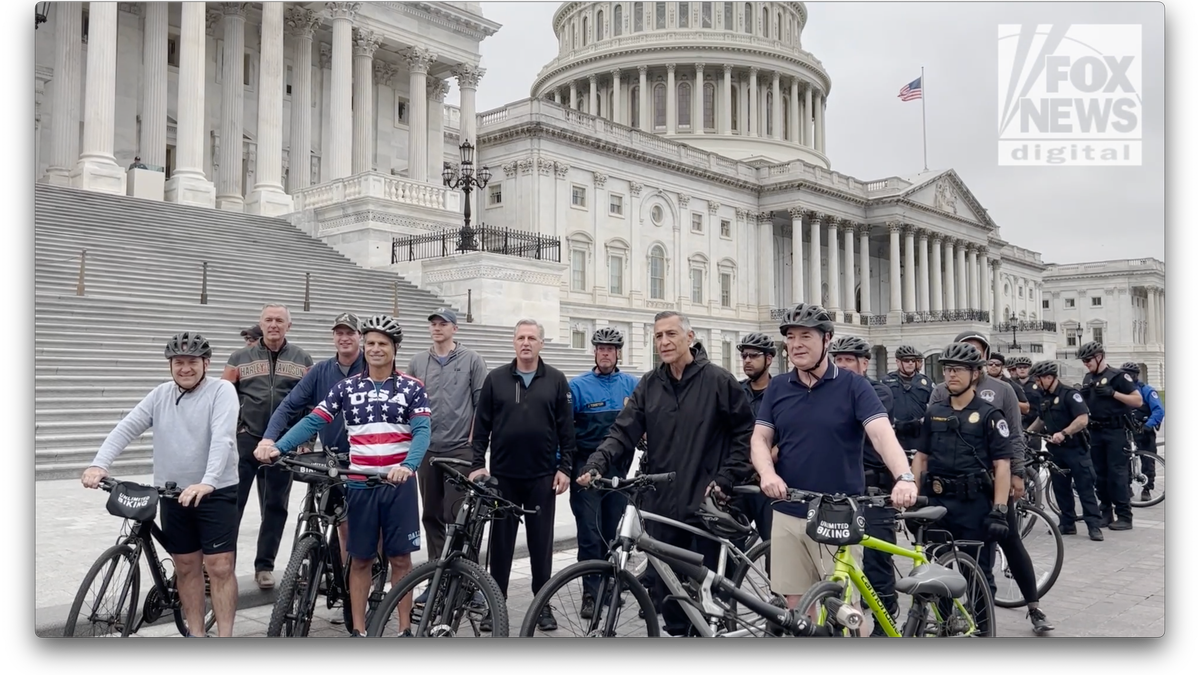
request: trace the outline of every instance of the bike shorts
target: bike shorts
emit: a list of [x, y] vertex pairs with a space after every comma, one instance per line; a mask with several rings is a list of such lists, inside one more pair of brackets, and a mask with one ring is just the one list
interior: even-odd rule
[[348, 523], [347, 552], [350, 557], [362, 560], [375, 559], [382, 534], [383, 555], [390, 557], [405, 555], [420, 550], [420, 525], [417, 481], [414, 476], [400, 486], [390, 484], [373, 487], [347, 487], [346, 492]]
[[169, 554], [178, 555], [202, 551], [205, 556], [236, 551], [240, 521], [238, 506], [238, 486], [234, 485], [215, 490], [201, 499], [198, 505], [184, 507], [175, 499], [161, 499], [159, 503], [163, 547]]

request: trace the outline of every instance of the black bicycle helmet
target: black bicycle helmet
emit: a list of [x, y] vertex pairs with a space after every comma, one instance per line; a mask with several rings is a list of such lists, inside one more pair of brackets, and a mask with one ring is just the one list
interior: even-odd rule
[[984, 346], [984, 350], [981, 356], [985, 360], [990, 352], [990, 341], [986, 335], [978, 331], [965, 331], [957, 336], [954, 341], [956, 343], [961, 343], [967, 340], [973, 340], [981, 342]]
[[939, 360], [942, 365], [956, 365], [965, 366], [972, 369], [980, 369], [984, 362], [983, 358], [978, 351], [973, 345], [963, 342], [956, 341], [944, 348], [940, 356]]
[[1037, 378], [1047, 376], [1058, 377], [1059, 372], [1058, 365], [1055, 361], [1049, 360], [1039, 362], [1031, 367], [1030, 377]]
[[895, 354], [896, 359], [914, 358], [918, 359], [922, 358], [921, 354], [913, 347], [909, 345], [901, 345], [896, 349]]
[[1077, 358], [1082, 361], [1085, 361], [1097, 355], [1103, 355], [1105, 352], [1103, 345], [1098, 342], [1092, 341], [1081, 346], [1077, 351]]
[[707, 529], [715, 535], [728, 539], [733, 539], [743, 537], [751, 532], [748, 520], [744, 515], [732, 513], [718, 504], [711, 494], [703, 501], [697, 513]]
[[1004, 355], [999, 353], [992, 353], [987, 357], [987, 361], [998, 361], [1002, 367], [1006, 365], [1007, 361]]
[[360, 327], [360, 333], [365, 337], [368, 332], [377, 332], [386, 335], [391, 338], [395, 346], [399, 346], [403, 339], [402, 328], [398, 322], [391, 316], [384, 314], [378, 314], [369, 317], [363, 321]]
[[772, 356], [776, 355], [776, 349], [775, 344], [771, 337], [763, 333], [755, 332], [744, 336], [737, 346], [738, 351], [741, 352], [748, 348], [755, 349]]
[[832, 342], [829, 351], [830, 355], [847, 354], [862, 357], [869, 357], [871, 346], [861, 337], [847, 335], [838, 338]]
[[170, 359], [176, 356], [192, 356], [211, 360], [212, 350], [208, 341], [201, 334], [193, 332], [184, 332], [175, 335], [169, 340], [165, 348], [165, 358]]
[[619, 349], [623, 348], [624, 341], [624, 337], [620, 330], [610, 327], [603, 327], [596, 330], [592, 335], [591, 342], [593, 346], [607, 345], [614, 346]]
[[1141, 370], [1138, 364], [1134, 362], [1126, 362], [1122, 364], [1121, 369], [1124, 372], [1134, 375], [1140, 375]]
[[1030, 357], [1021, 355], [1010, 358], [1007, 362], [1008, 367], [1012, 368], [1019, 367], [1030, 367], [1033, 365]]
[[834, 333], [834, 324], [832, 315], [821, 305], [800, 303], [790, 310], [786, 312], [780, 324], [780, 331], [783, 336], [787, 337], [787, 332], [790, 328], [799, 327], [815, 328], [831, 335]]

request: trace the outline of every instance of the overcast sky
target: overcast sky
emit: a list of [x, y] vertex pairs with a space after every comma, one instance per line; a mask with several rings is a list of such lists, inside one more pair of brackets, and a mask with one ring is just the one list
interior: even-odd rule
[[[1000, 234], [1009, 243], [1041, 252], [1044, 261], [1060, 263], [1148, 256], [1165, 259], [1163, 7], [1156, 3], [808, 3], [809, 19], [802, 35], [802, 46], [822, 62], [833, 83], [826, 111], [827, 149], [834, 170], [865, 180], [916, 174], [922, 170], [921, 101], [900, 102], [897, 91], [925, 70], [929, 166], [933, 170], [954, 168], [1000, 228]], [[1143, 166], [1137, 167], [1002, 167], [997, 164], [998, 24], [1134, 23], [1143, 25]], [[478, 104], [480, 112], [528, 97], [534, 76], [558, 53], [550, 22], [559, 2], [483, 2], [484, 16], [503, 24], [499, 32], [482, 43], [483, 64], [488, 70], [480, 85]], [[452, 91], [447, 99], [455, 103], [458, 92]]]

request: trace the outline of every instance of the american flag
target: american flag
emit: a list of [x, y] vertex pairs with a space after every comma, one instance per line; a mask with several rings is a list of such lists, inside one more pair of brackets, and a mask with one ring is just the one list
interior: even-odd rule
[[922, 78], [918, 77], [917, 79], [905, 85], [900, 91], [898, 97], [903, 101], [910, 101], [922, 98]]

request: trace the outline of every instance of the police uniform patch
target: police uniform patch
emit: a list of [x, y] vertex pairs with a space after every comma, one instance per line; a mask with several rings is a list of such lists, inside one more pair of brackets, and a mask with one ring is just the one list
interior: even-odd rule
[[922, 377], [921, 383], [923, 386], [927, 385], [927, 380], [923, 378]]
[[1101, 387], [1102, 386], [1106, 385], [1107, 381], [1107, 378], [1102, 378], [1100, 382]]
[[628, 405], [630, 398], [628, 397], [624, 397], [623, 404], [622, 402], [623, 407]]
[[996, 428], [1002, 437], [1009, 438], [1009, 431], [1008, 426], [1006, 420], [1000, 419], [996, 424]]
[[1157, 392], [1156, 391], [1152, 391], [1150, 395], [1152, 397], [1150, 398], [1158, 399], [1159, 397]]
[[[1059, 397], [1055, 397], [1053, 404], [1057, 405], [1058, 404], [1060, 400]], [[1078, 395], [1079, 394], [1075, 395], [1078, 396]]]
[[[1072, 398], [1078, 403], [1083, 403], [1083, 400], [1080, 393], [1077, 392], [1073, 394]], [[1056, 402], [1057, 404], [1057, 400], [1056, 398]]]
[[995, 392], [989, 389], [987, 390], [983, 390], [979, 392], [980, 396], [986, 401], [990, 403], [994, 402], [995, 396]]
[[1036, 384], [1034, 384], [1032, 388], [1035, 390], [1035, 391], [1039, 389], [1039, 386]]
[[979, 412], [972, 412], [968, 418], [969, 423], [973, 424], [978, 422], [980, 418]]
[[1127, 372], [1124, 376], [1126, 380], [1132, 382], [1132, 378]]

